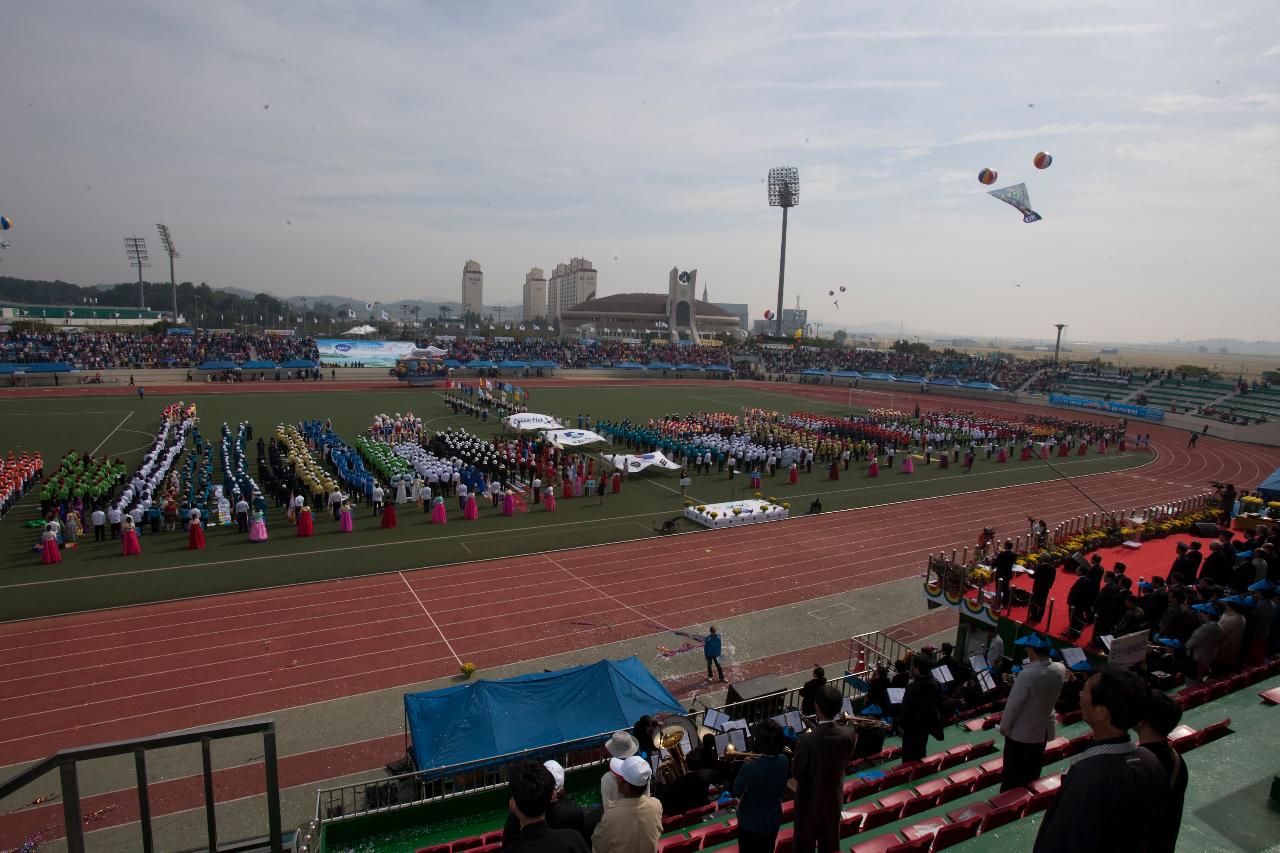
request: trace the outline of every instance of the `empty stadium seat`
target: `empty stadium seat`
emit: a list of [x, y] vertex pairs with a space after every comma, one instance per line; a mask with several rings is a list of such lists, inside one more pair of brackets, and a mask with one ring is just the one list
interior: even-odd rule
[[1229, 682], [1225, 680], [1220, 680], [1209, 686], [1207, 701], [1216, 700], [1226, 695], [1229, 691]]
[[861, 830], [864, 814], [858, 813], [842, 817], [840, 824], [840, 838], [846, 838], [856, 834]]
[[484, 839], [480, 836], [474, 836], [457, 840], [452, 843], [451, 848], [452, 853], [457, 853], [457, 851], [468, 850], [482, 846]]
[[780, 830], [777, 839], [775, 849], [775, 853], [794, 853], [795, 846], [794, 839], [794, 828], [785, 828]]
[[997, 751], [994, 739], [989, 739], [972, 745], [969, 755], [970, 759], [976, 759], [993, 753]]
[[1040, 791], [1034, 794], [1025, 804], [1021, 813], [1021, 817], [1026, 817], [1036, 812], [1041, 811], [1047, 808], [1049, 803], [1058, 793], [1056, 787], [1055, 789]]
[[1065, 726], [1076, 723], [1082, 719], [1082, 712], [1078, 709], [1058, 714], [1058, 723]]
[[962, 822], [976, 817], [980, 820], [993, 810], [992, 806], [989, 803], [982, 801], [971, 803], [951, 811], [946, 814], [947, 818], [954, 823]]
[[482, 837], [482, 844], [485, 845], [502, 842], [504, 835], [504, 829], [499, 829], [486, 832]]
[[738, 828], [736, 823], [732, 825], [722, 824], [709, 827], [700, 834], [702, 842], [700, 849], [708, 849], [736, 838], [738, 833]]
[[970, 767], [956, 771], [948, 776], [948, 781], [952, 784], [966, 784], [972, 791], [972, 786], [983, 773], [982, 768]]
[[919, 796], [937, 796], [947, 787], [952, 783], [947, 778], [939, 778], [917, 784], [914, 789]]
[[867, 780], [859, 779], [854, 779], [844, 783], [843, 789], [842, 800], [845, 803], [849, 803], [875, 792], [879, 787], [875, 784]]
[[929, 835], [923, 837], [902, 842], [893, 846], [886, 848], [885, 853], [922, 853], [929, 850], [932, 839]]
[[674, 836], [669, 838], [661, 839], [658, 846], [659, 853], [691, 853], [699, 849], [702, 839], [696, 837]]
[[903, 806], [899, 816], [902, 819], [927, 811], [932, 808], [938, 803], [938, 796], [919, 796], [906, 802]]
[[790, 822], [793, 818], [795, 805], [794, 800], [785, 800], [782, 804], [782, 814], [784, 822]]
[[850, 853], [885, 853], [904, 842], [898, 835], [890, 833], [873, 838], [856, 844], [850, 849]]
[[437, 844], [429, 847], [419, 848], [415, 853], [449, 853], [451, 847], [451, 843], [445, 842], [447, 843]]
[[863, 832], [868, 832], [893, 822], [898, 819], [899, 810], [892, 808], [877, 808], [872, 811], [867, 812], [864, 816], [860, 831]]
[[1020, 818], [1024, 803], [1013, 803], [1002, 807], [992, 809], [984, 815], [980, 827], [979, 834], [985, 833], [1014, 821]]
[[978, 778], [974, 782], [971, 789], [974, 793], [1002, 782], [1002, 768], [997, 770], [980, 769]]
[[1054, 773], [1032, 781], [1027, 787], [1035, 793], [1056, 791], [1061, 785], [1062, 773]]
[[684, 814], [666, 816], [662, 820], [662, 830], [664, 833], [685, 827], [690, 825], [690, 819]]
[[1065, 755], [1069, 757], [1077, 755], [1087, 749], [1090, 745], [1092, 741], [1092, 732], [1087, 732], [1074, 738], [1070, 739]]
[[1016, 788], [1011, 790], [1002, 792], [990, 798], [988, 802], [994, 810], [1011, 804], [1023, 804], [1032, 796], [1031, 791], [1026, 788]]
[[973, 838], [978, 834], [978, 830], [982, 820], [982, 816], [974, 816], [965, 820], [951, 823], [938, 830], [934, 837], [930, 847], [930, 851], [940, 851]]
[[1070, 741], [1062, 737], [1057, 737], [1047, 743], [1044, 755], [1043, 754], [1042, 765], [1045, 765], [1059, 761], [1065, 757]]
[[919, 798], [913, 791], [908, 790], [904, 790], [879, 798], [878, 803], [882, 808], [893, 809], [897, 816], [901, 816], [901, 809], [909, 802]]
[[972, 789], [972, 784], [967, 782], [961, 782], [957, 783], [950, 783], [939, 793], [936, 803], [942, 805], [957, 800], [970, 793]]
[[1230, 718], [1221, 721], [1207, 726], [1201, 731], [1198, 740], [1197, 746], [1201, 746], [1220, 738], [1229, 733]]
[[500, 839], [499, 841], [482, 845], [482, 846], [473, 849], [472, 853], [496, 853], [503, 848], [503, 844]]

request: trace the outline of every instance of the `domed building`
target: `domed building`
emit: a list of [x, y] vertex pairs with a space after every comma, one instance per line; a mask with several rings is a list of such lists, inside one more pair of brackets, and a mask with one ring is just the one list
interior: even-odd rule
[[669, 293], [625, 293], [590, 299], [561, 312], [561, 336], [570, 338], [584, 336], [607, 340], [638, 340], [656, 336], [667, 337], [674, 341], [693, 341], [730, 333], [740, 328], [739, 318], [724, 309], [695, 297], [697, 271], [681, 272], [674, 267], [669, 274]]

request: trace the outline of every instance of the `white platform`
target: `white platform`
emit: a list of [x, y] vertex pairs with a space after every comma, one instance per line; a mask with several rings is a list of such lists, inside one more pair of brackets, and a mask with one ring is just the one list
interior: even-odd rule
[[[710, 528], [730, 527], [786, 519], [790, 510], [762, 499], [750, 499], [737, 501], [702, 504], [687, 507], [684, 511], [685, 517]], [[733, 513], [735, 509], [741, 510], [738, 514]]]

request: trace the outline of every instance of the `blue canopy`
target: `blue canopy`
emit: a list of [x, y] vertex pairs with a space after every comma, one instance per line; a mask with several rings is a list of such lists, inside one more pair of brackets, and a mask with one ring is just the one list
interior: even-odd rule
[[202, 363], [197, 368], [201, 370], [232, 370], [240, 368], [235, 362], [227, 360], [213, 360]]
[[462, 367], [462, 363], [456, 359], [446, 359], [443, 361], [443, 365], [448, 368], [458, 368]]
[[489, 369], [494, 368], [497, 366], [493, 361], [477, 359], [469, 362], [464, 365], [465, 367], [475, 369]]
[[825, 376], [829, 375], [828, 370], [817, 368], [807, 368], [801, 372], [801, 375], [818, 376]]
[[855, 370], [840, 370], [832, 373], [831, 375], [838, 378], [849, 378], [858, 379], [862, 378], [862, 374]]
[[240, 367], [244, 369], [257, 370], [274, 370], [276, 367], [276, 363], [272, 361], [262, 360], [250, 360], [242, 363]]
[[708, 372], [734, 372], [733, 368], [727, 365], [719, 364], [708, 366], [704, 369]]
[[675, 369], [674, 365], [667, 362], [659, 361], [652, 361], [647, 365], [647, 369], [654, 370], [670, 370]]
[[530, 361], [527, 366], [537, 369], [557, 369], [559, 366], [557, 362], [544, 359]]
[[494, 681], [486, 680], [404, 696], [406, 719], [412, 738], [412, 755], [419, 772], [445, 767], [478, 766], [496, 758], [572, 742], [584, 745], [602, 743], [612, 731], [629, 729], [640, 716], [666, 712], [682, 715], [686, 710], [635, 656], [621, 660], [610, 660], [544, 673], [532, 673]]
[[961, 382], [953, 377], [945, 377], [941, 378], [935, 378], [930, 380], [930, 384], [942, 386], [960, 386]]
[[499, 368], [506, 369], [522, 369], [528, 367], [527, 362], [516, 360], [503, 360], [498, 365]]
[[675, 369], [681, 371], [703, 371], [703, 368], [699, 365], [688, 363], [678, 364]]
[[1266, 500], [1280, 500], [1280, 467], [1265, 480], [1256, 488]]
[[862, 377], [877, 381], [884, 381], [889, 382], [896, 381], [894, 376], [892, 374], [881, 372], [865, 372]]
[[317, 367], [316, 362], [310, 359], [290, 359], [280, 366], [286, 369], [312, 369]]
[[914, 384], [927, 383], [928, 381], [924, 376], [912, 374], [906, 374], [895, 377], [896, 381], [914, 383]]
[[634, 362], [620, 362], [614, 365], [615, 369], [633, 370], [640, 369], [644, 369], [644, 365]]
[[1000, 387], [989, 382], [968, 381], [963, 384], [963, 387], [987, 390], [1000, 390]]

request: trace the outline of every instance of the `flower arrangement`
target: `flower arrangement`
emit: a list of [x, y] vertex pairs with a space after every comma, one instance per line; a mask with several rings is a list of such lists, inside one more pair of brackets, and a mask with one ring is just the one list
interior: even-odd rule
[[737, 516], [741, 515], [742, 509], [743, 508], [734, 506], [732, 510], [733, 514]]
[[1260, 507], [1263, 503], [1262, 498], [1252, 495], [1246, 495], [1241, 498], [1241, 506], [1254, 507]]
[[687, 499], [683, 501], [683, 504], [686, 508], [694, 506], [694, 501]]
[[969, 570], [969, 582], [981, 586], [990, 582], [992, 575], [992, 571], [986, 567], [980, 566], [976, 566]]
[[465, 678], [469, 678], [476, 670], [475, 663], [467, 662], [460, 665], [459, 670], [460, 674]]
[[782, 502], [781, 505], [783, 509], [785, 509], [789, 510], [790, 508], [790, 503], [788, 502]]
[[754, 493], [754, 498], [759, 499], [763, 498], [762, 497], [762, 493], [758, 491]]
[[715, 511], [712, 511], [708, 514], [711, 519], [715, 519], [719, 517], [719, 513]]
[[696, 509], [699, 513], [703, 513], [707, 510], [706, 509], [705, 505], [697, 505]]
[[1267, 508], [1274, 514], [1278, 510], [1280, 510], [1280, 501], [1271, 501], [1267, 503]]

